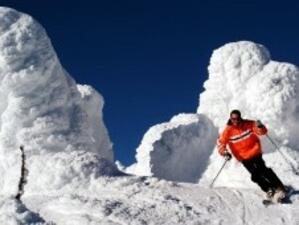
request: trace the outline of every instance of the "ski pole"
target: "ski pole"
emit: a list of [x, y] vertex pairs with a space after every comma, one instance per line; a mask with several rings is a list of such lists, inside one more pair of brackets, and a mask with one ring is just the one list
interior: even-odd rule
[[215, 182], [223, 169], [228, 161], [230, 160], [226, 158], [222, 166], [213, 180], [210, 185], [210, 188], [212, 188]]
[[266, 135], [269, 140], [273, 145], [276, 149], [281, 155], [285, 161], [289, 164], [294, 174], [299, 175], [299, 174], [298, 170], [297, 170], [289, 159], [287, 159], [287, 158], [280, 150], [278, 146], [268, 134], [266, 134]]
[[18, 192], [16, 196], [15, 195], [15, 199], [20, 200], [21, 200], [21, 198], [24, 193], [24, 187], [27, 182], [27, 179], [28, 171], [25, 166], [26, 157], [24, 147], [23, 145], [20, 146], [21, 156], [21, 174], [18, 186]]

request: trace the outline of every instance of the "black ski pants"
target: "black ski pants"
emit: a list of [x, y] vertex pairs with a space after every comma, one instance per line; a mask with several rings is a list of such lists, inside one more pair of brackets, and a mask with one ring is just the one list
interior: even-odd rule
[[261, 155], [258, 156], [253, 158], [254, 159], [246, 160], [242, 161], [242, 163], [246, 169], [250, 172], [252, 181], [258, 184], [263, 191], [266, 192], [270, 189], [274, 189], [274, 190], [279, 187], [284, 187], [281, 181], [280, 180], [271, 168], [266, 167], [265, 163]]

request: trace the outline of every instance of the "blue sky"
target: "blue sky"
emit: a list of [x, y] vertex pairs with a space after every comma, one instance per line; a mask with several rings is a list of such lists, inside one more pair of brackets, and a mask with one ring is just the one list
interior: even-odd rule
[[77, 82], [91, 85], [105, 97], [104, 119], [111, 138], [114, 143], [115, 157], [127, 166], [134, 162], [135, 151], [143, 136], [150, 126], [167, 121], [173, 116], [182, 112], [195, 112], [198, 105], [198, 95], [203, 90], [202, 86], [207, 77], [207, 68], [212, 51], [228, 42], [243, 40], [250, 40], [264, 45], [269, 49], [274, 60], [291, 62], [298, 65], [299, 55], [298, 13], [299, 9], [299, 3], [288, 1], [279, 2], [271, 1], [246, 0], [192, 1], [137, 1], [133, 0], [127, 1], [56, 1], [30, 1], [12, 0], [0, 2], [2, 6], [8, 6], [27, 13], [35, 18], [44, 26], [63, 65]]

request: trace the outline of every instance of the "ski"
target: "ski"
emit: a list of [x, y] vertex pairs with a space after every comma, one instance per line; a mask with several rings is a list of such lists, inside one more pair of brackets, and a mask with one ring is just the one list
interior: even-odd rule
[[261, 202], [266, 206], [278, 204], [291, 204], [292, 202], [291, 198], [290, 200], [291, 195], [295, 192], [295, 189], [291, 186], [287, 186], [285, 187], [286, 189], [286, 196], [278, 202], [276, 202], [271, 199], [265, 199]]

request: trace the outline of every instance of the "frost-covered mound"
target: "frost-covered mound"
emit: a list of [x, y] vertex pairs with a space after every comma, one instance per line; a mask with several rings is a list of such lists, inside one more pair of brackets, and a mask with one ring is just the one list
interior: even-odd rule
[[147, 133], [145, 134], [141, 144], [138, 148], [136, 157], [137, 163], [128, 168], [126, 172], [142, 175], [155, 176], [169, 180], [191, 182], [197, 182], [202, 173], [204, 172], [208, 164], [208, 160], [214, 146], [215, 141], [217, 137], [217, 131], [208, 118], [202, 115], [192, 114], [181, 114], [174, 117], [168, 122], [151, 127]]
[[[29, 174], [28, 187], [32, 187], [40, 181], [39, 189], [46, 189], [58, 184], [49, 182], [55, 176], [54, 180], [65, 179], [64, 184], [72, 180], [71, 176], [82, 172], [86, 167], [86, 162], [93, 161], [94, 157], [104, 158], [109, 161], [113, 161], [112, 146], [102, 119], [103, 100], [99, 93], [87, 85], [77, 85], [62, 67], [44, 30], [34, 19], [27, 15], [8, 8], [0, 7], [0, 140], [0, 194], [5, 195], [15, 194], [20, 174], [21, 161], [19, 149], [20, 144], [24, 145], [28, 163]], [[71, 169], [72, 173], [66, 174], [64, 179], [62, 174], [55, 172], [57, 168], [64, 168], [66, 172]], [[88, 165], [88, 169], [90, 173], [98, 168], [96, 163]], [[82, 157], [75, 163], [76, 150]], [[48, 181], [46, 186], [44, 180]], [[89, 153], [84, 156], [84, 152]]]
[[[41, 161], [39, 156], [32, 156], [29, 162], [31, 164], [28, 178], [29, 182], [25, 187], [25, 195], [31, 195], [36, 193], [50, 195], [48, 194], [53, 194], [57, 195], [57, 193], [64, 194], [68, 194], [75, 189], [79, 189], [81, 187], [87, 188], [90, 184], [92, 182], [102, 176], [121, 176], [124, 174], [119, 171], [113, 162], [89, 152], [81, 151], [74, 151], [72, 152], [62, 152], [51, 154], [45, 154], [43, 157], [43, 161]], [[37, 179], [36, 181], [37, 174], [41, 174]], [[43, 175], [48, 173], [48, 175]]]
[[[299, 136], [298, 132], [299, 128], [299, 70], [295, 65], [273, 61], [270, 58], [269, 51], [261, 45], [245, 41], [230, 43], [214, 51], [208, 68], [209, 72], [209, 79], [204, 83], [205, 91], [200, 94], [200, 104], [198, 108], [198, 112], [206, 115], [222, 131], [229, 117], [229, 112], [233, 109], [240, 109], [244, 118], [253, 119], [260, 119], [268, 128], [269, 134], [281, 148], [281, 150], [296, 168], [299, 163], [299, 155], [298, 151], [299, 141]], [[292, 180], [293, 174], [290, 167], [276, 150], [267, 137], [263, 137], [262, 139], [266, 162], [270, 166], [278, 173], [284, 183], [288, 183]], [[239, 162], [233, 161], [220, 176], [218, 181], [218, 185], [227, 186], [253, 186], [247, 173]], [[201, 182], [210, 181], [213, 176], [220, 167], [222, 160], [215, 151], [211, 157], [211, 163]]]

